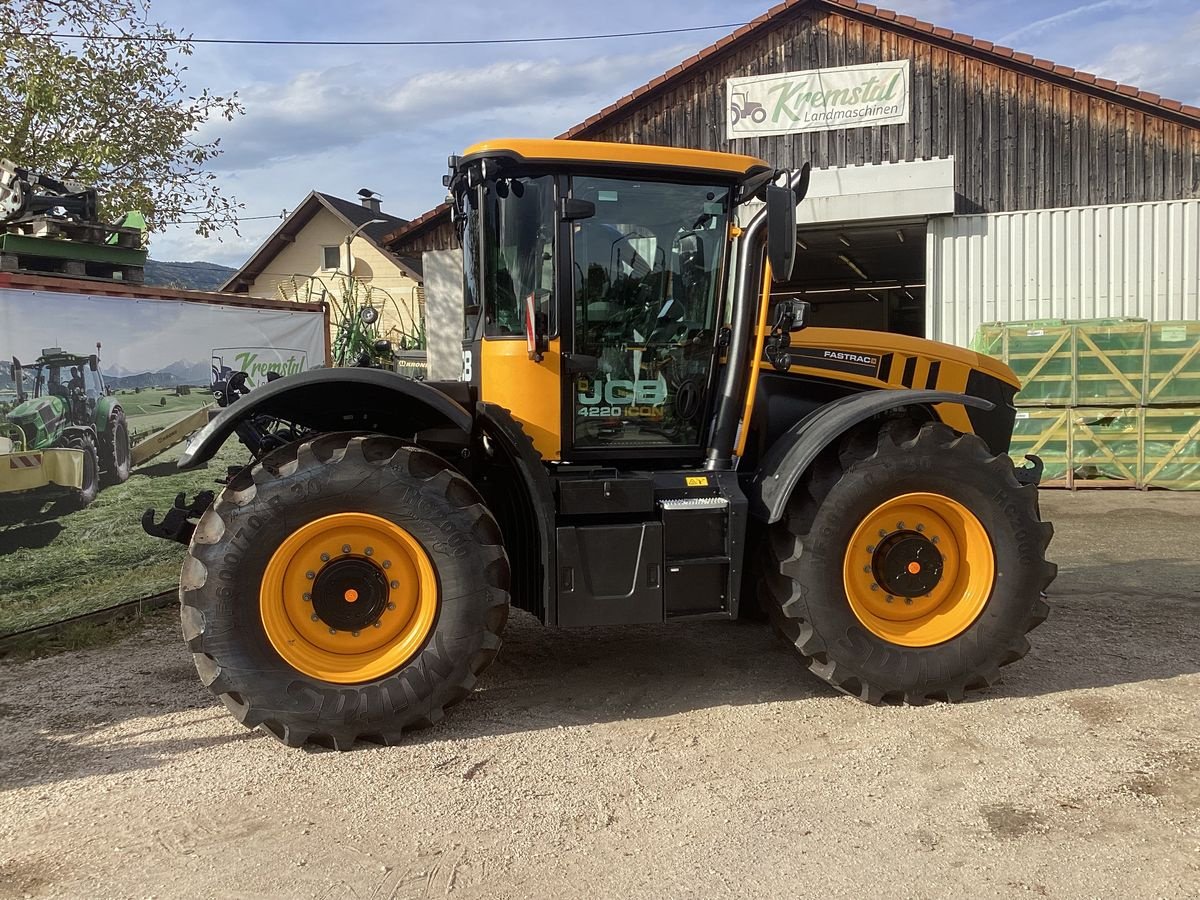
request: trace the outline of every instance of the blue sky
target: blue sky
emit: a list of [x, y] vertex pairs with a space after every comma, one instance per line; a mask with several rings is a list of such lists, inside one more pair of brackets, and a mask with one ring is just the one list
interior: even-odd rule
[[[311, 188], [350, 198], [363, 186], [381, 193], [385, 211], [411, 219], [442, 200], [445, 156], [487, 136], [554, 136], [723, 36], [723, 30], [691, 34], [560, 44], [423, 48], [350, 48], [199, 46], [188, 62], [190, 84], [220, 92], [239, 91], [247, 114], [233, 123], [214, 123], [204, 136], [220, 137], [225, 153], [213, 166], [226, 189], [244, 203], [246, 216], [269, 215], [295, 206]], [[600, 33], [744, 22], [764, 12], [771, 0], [606, 0], [602, 3], [561, 0], [458, 0], [455, 4], [374, 0], [251, 2], [243, 0], [153, 0], [152, 17], [198, 37], [408, 40]], [[1195, 0], [1037, 0], [898, 0], [892, 8], [931, 22], [1193, 104], [1200, 104], [1200, 7]], [[279, 222], [246, 221], [240, 232], [202, 239], [183, 226], [153, 236], [151, 255], [162, 260], [204, 260], [239, 266]]]

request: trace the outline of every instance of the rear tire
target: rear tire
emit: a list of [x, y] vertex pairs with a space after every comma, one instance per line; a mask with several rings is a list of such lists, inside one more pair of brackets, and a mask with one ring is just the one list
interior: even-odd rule
[[[183, 632], [203, 682], [247, 728], [259, 727], [290, 746], [312, 743], [345, 751], [358, 739], [393, 745], [405, 731], [437, 723], [446, 709], [464, 699], [498, 651], [509, 608], [509, 567], [497, 524], [472, 485], [436, 455], [382, 435], [328, 434], [280, 448], [230, 483], [197, 525], [182, 572], [180, 591]], [[418, 573], [410, 620], [402, 583], [405, 566], [411, 574], [423, 566], [431, 571], [424, 582]], [[352, 619], [379, 598], [367, 588], [378, 581], [382, 600], [374, 619]], [[418, 567], [386, 559], [405, 545]], [[351, 524], [326, 541], [320, 530], [345, 519]], [[381, 638], [385, 639], [375, 656], [361, 653]], [[304, 542], [313, 528], [322, 543]], [[300, 570], [282, 569], [296, 558]], [[336, 584], [332, 595], [320, 585]]]
[[106, 486], [123, 483], [128, 480], [131, 470], [131, 452], [127, 421], [124, 412], [118, 409], [113, 412], [109, 418], [107, 434], [104, 443], [104, 469], [103, 482]]
[[[767, 566], [758, 591], [777, 630], [800, 651], [812, 672], [838, 689], [872, 703], [963, 699], [964, 692], [996, 683], [1000, 668], [1023, 657], [1030, 647], [1026, 634], [1045, 619], [1049, 608], [1040, 596], [1058, 571], [1044, 556], [1054, 528], [1038, 519], [1036, 485], [1018, 485], [1008, 456], [994, 456], [977, 436], [958, 434], [940, 423], [890, 422], [876, 434], [857, 434], [844, 443], [839, 453], [824, 456], [795, 490], [783, 520], [771, 529]], [[903, 583], [910, 573], [921, 573], [923, 556], [904, 557], [886, 573], [879, 567], [912, 545], [936, 559], [925, 571], [942, 573], [943, 581], [909, 590]], [[930, 535], [946, 531], [939, 548]]]

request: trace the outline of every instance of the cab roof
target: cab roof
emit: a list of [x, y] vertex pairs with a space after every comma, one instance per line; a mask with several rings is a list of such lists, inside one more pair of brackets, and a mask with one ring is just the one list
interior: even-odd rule
[[764, 160], [749, 156], [709, 151], [625, 143], [544, 139], [494, 139], [472, 145], [463, 153], [462, 162], [484, 157], [507, 158], [529, 163], [590, 165], [673, 170], [691, 173], [704, 173], [741, 178], [771, 169]]

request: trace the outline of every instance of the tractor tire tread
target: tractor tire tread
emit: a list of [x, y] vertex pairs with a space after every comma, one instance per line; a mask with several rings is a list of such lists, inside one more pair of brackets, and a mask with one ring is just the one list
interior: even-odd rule
[[[234, 477], [207, 513], [221, 518], [228, 532], [231, 520], [247, 515], [244, 508], [283, 479], [305, 472], [320, 472], [327, 466], [398, 467], [407, 475], [431, 489], [449, 505], [474, 519], [469, 533], [475, 538], [486, 594], [479, 645], [451, 676], [453, 683], [440, 683], [422, 699], [406, 681], [400, 687], [413, 704], [405, 708], [405, 721], [384, 723], [356, 720], [338, 728], [328, 722], [307, 722], [281, 715], [279, 710], [260, 709], [227, 677], [217, 657], [205, 651], [208, 638], [206, 609], [212, 602], [204, 593], [204, 583], [195, 586], [181, 579], [180, 595], [182, 631], [202, 681], [246, 728], [259, 728], [291, 748], [310, 744], [340, 751], [349, 750], [357, 740], [388, 745], [399, 743], [407, 732], [432, 726], [444, 718], [445, 710], [464, 700], [474, 688], [480, 675], [496, 658], [509, 611], [509, 566], [498, 524], [467, 479], [435, 454], [381, 435], [331, 433], [280, 447]], [[185, 565], [202, 573], [192, 580], [206, 581], [206, 562], [198, 556], [210, 547], [192, 542]], [[340, 690], [364, 685], [329, 685]], [[404, 668], [379, 681], [395, 678]]]
[[[837, 689], [875, 705], [889, 703], [919, 705], [934, 701], [959, 702], [967, 692], [997, 684], [1001, 668], [1025, 656], [1031, 647], [1026, 635], [1044, 621], [1050, 611], [1043, 594], [1058, 572], [1055, 565], [1044, 560], [1054, 527], [1038, 520], [1036, 485], [1020, 485], [1008, 456], [993, 455], [977, 436], [961, 434], [940, 423], [918, 424], [909, 419], [890, 420], [874, 432], [863, 428], [847, 436], [835, 450], [819, 459], [794, 492], [783, 521], [777, 524], [766, 546], [769, 563], [760, 570], [758, 589], [776, 632], [799, 652], [809, 671]], [[958, 673], [953, 679], [914, 689], [890, 689], [875, 684], [831, 656], [829, 643], [814, 624], [810, 609], [810, 588], [801, 582], [803, 561], [822, 502], [834, 484], [856, 476], [854, 469], [897, 451], [936, 455], [953, 454], [986, 471], [1023, 506], [1021, 514], [1035, 525], [1040, 549], [1035, 578], [1039, 596], [1029, 604], [1024, 620], [1006, 645], [994, 649], [992, 662]], [[819, 468], [832, 465], [838, 472], [834, 480]]]

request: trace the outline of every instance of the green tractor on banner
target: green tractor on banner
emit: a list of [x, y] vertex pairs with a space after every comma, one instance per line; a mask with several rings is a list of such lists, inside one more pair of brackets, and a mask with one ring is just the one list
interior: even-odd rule
[[106, 388], [96, 354], [84, 356], [49, 347], [29, 368], [13, 357], [12, 373], [17, 393], [17, 405], [7, 413], [0, 453], [8, 462], [0, 476], [0, 492], [29, 490], [52, 485], [76, 489], [81, 507], [93, 502], [101, 486], [126, 482], [131, 470], [130, 438], [125, 413]]

